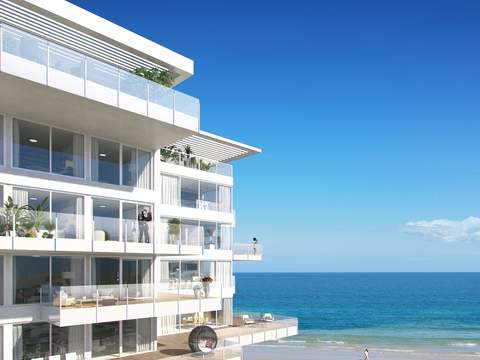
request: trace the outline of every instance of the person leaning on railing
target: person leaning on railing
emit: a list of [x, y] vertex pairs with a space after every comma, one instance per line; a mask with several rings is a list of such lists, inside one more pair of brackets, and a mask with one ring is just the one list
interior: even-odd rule
[[149, 233], [149, 227], [148, 222], [152, 222], [152, 214], [146, 207], [142, 209], [138, 215], [139, 231], [139, 237], [138, 241], [141, 243], [143, 242], [143, 238], [145, 239], [145, 243], [149, 243], [150, 242]]

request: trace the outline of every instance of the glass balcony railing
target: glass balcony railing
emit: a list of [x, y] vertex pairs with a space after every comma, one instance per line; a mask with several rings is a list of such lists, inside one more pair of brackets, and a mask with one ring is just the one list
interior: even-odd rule
[[64, 286], [58, 287], [42, 287], [39, 292], [42, 304], [49, 305], [63, 309], [99, 307], [153, 303], [199, 299], [222, 298], [224, 286], [217, 282], [203, 283], [200, 281], [184, 280], [180, 281], [175, 279], [171, 280], [161, 281], [157, 283], [127, 284], [97, 285]]
[[84, 239], [84, 214], [77, 214], [57, 212], [51, 212], [28, 209], [12, 210], [8, 210], [3, 207], [0, 211], [0, 236], [28, 238], [35, 239]]
[[259, 257], [263, 256], [263, 248], [261, 245], [255, 244], [248, 244], [236, 243], [234, 244], [233, 245], [233, 255], [235, 256], [239, 255], [240, 256], [244, 256], [248, 257], [259, 256]]
[[169, 123], [193, 130], [199, 130], [200, 104], [198, 99], [169, 88], [90, 57], [4, 24], [0, 24], [1, 48], [1, 71], [104, 103]]
[[179, 150], [165, 148], [161, 150], [161, 161], [167, 163], [208, 172], [231, 177], [233, 174], [233, 168], [231, 164], [219, 162], [214, 160], [209, 159], [196, 155], [186, 153]]

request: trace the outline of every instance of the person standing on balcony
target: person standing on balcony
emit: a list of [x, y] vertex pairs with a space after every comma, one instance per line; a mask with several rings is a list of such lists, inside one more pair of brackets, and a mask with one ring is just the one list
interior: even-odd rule
[[258, 241], [257, 238], [254, 237], [252, 241], [253, 255], [256, 255], [257, 251], [257, 245]]
[[145, 239], [145, 243], [149, 243], [150, 242], [149, 233], [149, 227], [148, 222], [152, 221], [152, 215], [150, 211], [145, 207], [140, 211], [138, 215], [139, 231], [139, 242], [141, 243], [143, 242], [143, 238]]

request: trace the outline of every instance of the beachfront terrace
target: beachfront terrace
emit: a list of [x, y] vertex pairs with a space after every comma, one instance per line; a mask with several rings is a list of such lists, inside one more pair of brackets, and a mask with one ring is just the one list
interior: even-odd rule
[[[208, 359], [217, 360], [228, 360], [241, 359], [242, 351], [240, 347], [268, 341], [274, 341], [285, 337], [297, 335], [298, 331], [298, 320], [294, 318], [277, 315], [272, 315], [268, 321], [262, 320], [266, 314], [246, 313], [235, 314], [233, 318], [233, 325], [229, 326], [221, 327], [215, 329], [218, 337], [218, 343], [217, 348], [213, 353], [208, 355]], [[158, 337], [157, 342], [157, 351], [143, 354], [131, 356], [124, 358], [130, 360], [155, 360], [168, 358], [173, 360], [190, 359], [198, 359], [202, 355], [197, 353], [192, 353], [188, 345], [188, 338], [189, 332], [184, 333], [168, 335]], [[245, 314], [253, 321], [246, 325], [244, 320]]]

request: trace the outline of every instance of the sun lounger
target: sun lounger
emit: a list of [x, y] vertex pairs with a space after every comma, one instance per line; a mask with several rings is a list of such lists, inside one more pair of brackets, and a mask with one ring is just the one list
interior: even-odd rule
[[248, 314], [244, 314], [246, 315], [242, 315], [242, 320], [245, 326], [246, 325], [250, 325], [255, 323], [255, 320], [251, 318], [250, 318]]
[[274, 319], [272, 315], [273, 314], [267, 313], [265, 313], [261, 315], [261, 320], [265, 322], [272, 322]]

